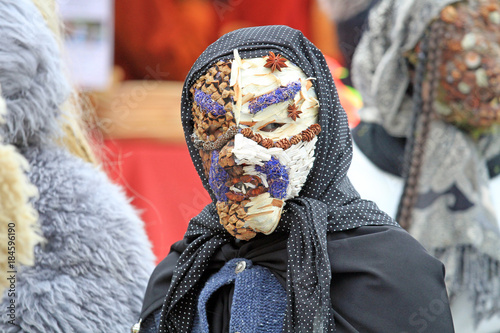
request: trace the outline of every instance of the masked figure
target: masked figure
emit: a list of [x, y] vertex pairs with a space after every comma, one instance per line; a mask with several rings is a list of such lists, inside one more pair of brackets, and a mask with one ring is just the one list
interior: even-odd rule
[[[140, 323], [134, 329], [146, 332], [331, 332], [397, 332], [411, 329], [419, 308], [439, 299], [440, 304], [439, 319], [427, 325], [437, 331], [448, 332], [453, 331], [443, 277], [442, 266], [390, 218], [372, 203], [361, 199], [346, 176], [351, 157], [351, 144], [346, 114], [340, 105], [332, 78], [322, 54], [299, 31], [283, 26], [269, 26], [237, 30], [221, 37], [200, 56], [188, 75], [183, 90], [182, 119], [190, 154], [202, 181], [214, 201], [191, 221], [184, 239], [174, 244], [171, 252], [158, 266], [152, 276], [146, 294]], [[399, 315], [394, 317], [387, 309], [398, 311]]]
[[493, 0], [447, 1], [430, 0], [401, 2], [383, 0], [370, 17], [369, 26], [355, 54], [353, 79], [364, 100], [365, 106], [360, 112], [362, 122], [353, 132], [355, 147], [353, 163], [349, 176], [362, 195], [373, 200], [398, 220], [431, 253], [445, 263], [447, 286], [452, 302], [457, 332], [497, 332], [500, 328], [500, 273], [498, 269], [500, 257], [500, 121], [500, 4]]

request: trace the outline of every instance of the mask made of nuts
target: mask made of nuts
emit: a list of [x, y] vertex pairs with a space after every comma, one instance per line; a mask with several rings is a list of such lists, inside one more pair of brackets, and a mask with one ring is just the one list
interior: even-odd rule
[[442, 55], [439, 70], [440, 80], [434, 104], [435, 113], [440, 118], [474, 134], [480, 134], [492, 129], [496, 125], [500, 124], [500, 5], [498, 0], [472, 0], [445, 7], [439, 18], [445, 26]]
[[319, 106], [311, 80], [296, 66], [280, 55], [270, 52], [268, 56], [242, 60], [235, 49], [235, 60], [225, 62], [220, 61], [198, 80], [191, 89], [193, 104], [192, 112], [194, 123], [193, 142], [200, 152], [206, 177], [217, 201], [216, 207], [222, 224], [229, 233], [239, 239], [247, 240], [253, 238], [257, 232], [269, 234], [274, 231], [279, 222], [285, 201], [298, 195], [314, 162], [314, 153], [317, 136], [321, 130], [317, 123]]

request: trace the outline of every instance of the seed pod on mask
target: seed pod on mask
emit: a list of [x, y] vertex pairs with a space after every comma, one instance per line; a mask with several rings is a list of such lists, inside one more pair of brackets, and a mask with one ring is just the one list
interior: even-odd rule
[[319, 135], [319, 134], [321, 131], [321, 126], [318, 124], [314, 124], [310, 126], [310, 128], [313, 132], [315, 135]]
[[250, 175], [242, 175], [239, 180], [244, 183], [250, 183], [254, 185], [257, 185], [258, 183], [257, 178]]
[[210, 84], [212, 85], [208, 86], [207, 91], [210, 93], [208, 94], [212, 94], [214, 93], [218, 90], [216, 86], [214, 84]]
[[221, 94], [218, 91], [214, 92], [211, 96], [212, 100], [217, 101], [221, 98]]
[[281, 149], [285, 150], [291, 147], [291, 145], [290, 141], [286, 138], [284, 138], [275, 143], [275, 147], [279, 148], [283, 148]]
[[[223, 168], [232, 167], [236, 164], [235, 163], [233, 156], [230, 152], [226, 152], [226, 154], [219, 157], [219, 163]], [[222, 155], [222, 152], [221, 153]]]
[[255, 134], [252, 136], [252, 140], [258, 143], [261, 143], [263, 139], [263, 137], [259, 134]]
[[295, 145], [301, 142], [302, 141], [302, 137], [301, 134], [298, 134], [294, 136], [290, 139], [290, 143], [293, 145]]
[[274, 145], [273, 140], [269, 139], [270, 138], [267, 138], [263, 139], [260, 143], [263, 147], [268, 149], [273, 147]]
[[246, 216], [246, 212], [244, 208], [242, 207], [240, 207], [236, 212], [237, 216], [240, 218], [242, 218]]
[[252, 230], [247, 228], [240, 228], [242, 229], [237, 229], [238, 234], [239, 233], [236, 237], [241, 240], [249, 240], [255, 237], [257, 233]]
[[261, 194], [265, 192], [266, 192], [266, 190], [263, 186], [259, 186], [258, 188], [252, 189], [247, 192], [249, 196], [256, 196]]
[[217, 73], [217, 69], [215, 67], [211, 67], [208, 71], [211, 75], [211, 76], [215, 76]]
[[240, 202], [244, 200], [245, 198], [246, 197], [241, 194], [233, 193], [234, 192], [230, 192], [226, 193], [227, 198], [231, 200], [236, 202]]
[[220, 71], [227, 76], [231, 73], [231, 67], [226, 64], [226, 65], [220, 68]]
[[229, 215], [235, 214], [234, 213], [239, 207], [239, 205], [235, 203], [233, 203], [230, 208], [229, 211]]
[[310, 128], [307, 129], [301, 132], [302, 140], [307, 142], [311, 141], [314, 137], [315, 136], [313, 132]]
[[233, 216], [230, 216], [229, 221], [230, 224], [235, 225], [238, 220], [238, 219], [235, 215], [231, 215]]
[[222, 221], [221, 220], [221, 225], [222, 223], [224, 227], [230, 234], [234, 236], [236, 233], [236, 228], [232, 225], [228, 223], [225, 220], [223, 224]]
[[246, 137], [249, 138], [251, 138], [253, 136], [253, 132], [252, 129], [247, 127], [248, 128], [244, 128], [241, 130], [241, 134]]
[[223, 212], [225, 212], [227, 214], [229, 210], [229, 208], [227, 204], [228, 203], [223, 202], [219, 202], [221, 201], [217, 202], [216, 206], [218, 211]]

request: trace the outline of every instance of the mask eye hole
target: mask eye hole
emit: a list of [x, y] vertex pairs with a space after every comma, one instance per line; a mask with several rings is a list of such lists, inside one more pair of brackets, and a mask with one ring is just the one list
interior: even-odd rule
[[267, 132], [272, 132], [281, 127], [285, 124], [283, 123], [276, 123], [272, 122], [274, 123], [270, 123], [263, 127], [259, 129], [260, 131]]

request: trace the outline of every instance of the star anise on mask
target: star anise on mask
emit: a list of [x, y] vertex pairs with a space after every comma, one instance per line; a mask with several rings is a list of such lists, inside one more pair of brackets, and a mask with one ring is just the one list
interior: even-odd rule
[[294, 104], [290, 104], [288, 107], [287, 111], [289, 112], [288, 117], [291, 117], [295, 122], [297, 118], [300, 118], [299, 114], [303, 113], [301, 112], [303, 111], [298, 110], [296, 105]]
[[271, 50], [264, 66], [264, 67], [269, 68], [271, 68], [271, 72], [274, 72], [277, 68], [280, 72], [283, 67], [288, 67], [285, 62], [288, 60], [280, 55], [281, 54], [275, 55]]

